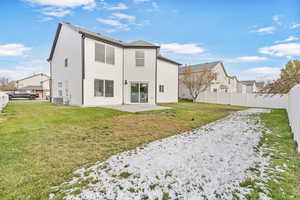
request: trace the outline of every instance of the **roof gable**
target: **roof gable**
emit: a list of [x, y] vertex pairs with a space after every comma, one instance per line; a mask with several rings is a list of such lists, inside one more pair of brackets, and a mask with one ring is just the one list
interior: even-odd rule
[[183, 67], [180, 68], [180, 72], [182, 72], [187, 68], [191, 67], [193, 72], [197, 72], [201, 71], [205, 68], [207, 68], [211, 69], [218, 65], [218, 64], [222, 62], [219, 61], [215, 61], [217, 62], [213, 62], [200, 64], [191, 65]]
[[39, 74], [34, 74], [30, 76], [24, 78], [16, 81], [17, 82], [32, 78], [36, 76], [47, 76], [45, 77], [50, 78], [47, 74], [41, 73], [37, 73]]

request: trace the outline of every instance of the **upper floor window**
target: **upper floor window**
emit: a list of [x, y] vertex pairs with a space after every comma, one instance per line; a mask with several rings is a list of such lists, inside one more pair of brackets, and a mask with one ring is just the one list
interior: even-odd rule
[[97, 43], [95, 43], [95, 61], [101, 62], [105, 63], [105, 45]]
[[110, 46], [98, 43], [95, 43], [95, 61], [96, 61], [100, 62], [114, 65], [115, 63], [115, 48], [114, 48]]
[[144, 51], [140, 51], [139, 49], [139, 51], [135, 51], [136, 66], [141, 67], [145, 65], [145, 60], [144, 56], [145, 58]]
[[115, 63], [115, 51], [113, 50], [116, 50], [112, 47], [108, 46], [106, 46], [106, 63], [109, 64], [110, 64], [114, 65]]
[[65, 58], [64, 61], [64, 66], [67, 67], [68, 67], [68, 58]]

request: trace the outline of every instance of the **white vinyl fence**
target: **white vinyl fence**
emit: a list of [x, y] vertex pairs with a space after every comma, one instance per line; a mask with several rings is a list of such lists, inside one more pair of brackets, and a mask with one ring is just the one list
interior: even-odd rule
[[203, 92], [198, 96], [197, 101], [198, 102], [214, 103], [219, 104], [224, 104], [242, 106], [252, 107], [273, 108], [287, 108], [288, 102], [288, 95], [282, 95], [267, 96], [249, 93], [232, 93], [210, 92]]
[[297, 85], [291, 89], [288, 95], [288, 105], [287, 109], [289, 118], [290, 125], [292, 130], [294, 134], [294, 138], [298, 145], [298, 150], [300, 153], [300, 85]]
[[8, 95], [2, 92], [0, 92], [0, 113], [5, 106], [6, 106], [9, 101], [9, 99]]
[[245, 94], [241, 93], [228, 93], [208, 92], [204, 92], [199, 95], [196, 102], [214, 103], [219, 104], [224, 104], [242, 106], [252, 107], [273, 108], [282, 108], [287, 110], [290, 124], [292, 130], [294, 134], [294, 138], [298, 145], [298, 150], [300, 153], [300, 85], [298, 85], [291, 89], [291, 90], [288, 94], [284, 95], [280, 95], [268, 96], [253, 94], [249, 93]]

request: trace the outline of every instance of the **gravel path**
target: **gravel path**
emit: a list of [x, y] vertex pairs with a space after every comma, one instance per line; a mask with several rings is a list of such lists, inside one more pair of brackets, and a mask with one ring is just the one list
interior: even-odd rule
[[[145, 146], [113, 156], [104, 162], [97, 163], [91, 167], [84, 169], [80, 169], [75, 172], [77, 175], [72, 181], [59, 186], [59, 188], [70, 186], [71, 189], [62, 190], [67, 193], [66, 199], [73, 200], [86, 199], [90, 200], [103, 199], [138, 200], [143, 199], [185, 199], [192, 200], [207, 199], [211, 200], [218, 199], [233, 199], [238, 196], [241, 199], [245, 199], [245, 194], [249, 193], [249, 189], [239, 185], [248, 178], [258, 178], [265, 182], [268, 178], [264, 173], [264, 168], [268, 168], [268, 158], [263, 156], [263, 151], [255, 148], [258, 144], [262, 132], [267, 131], [261, 124], [257, 114], [269, 111], [262, 109], [248, 109], [248, 110], [236, 112], [225, 118], [214, 122], [195, 130], [161, 140], [153, 142]], [[260, 178], [248, 169], [255, 166], [261, 171]], [[77, 187], [73, 184], [83, 183], [87, 183], [86, 187]], [[260, 199], [268, 199], [262, 191]], [[263, 183], [260, 188], [264, 189]]]

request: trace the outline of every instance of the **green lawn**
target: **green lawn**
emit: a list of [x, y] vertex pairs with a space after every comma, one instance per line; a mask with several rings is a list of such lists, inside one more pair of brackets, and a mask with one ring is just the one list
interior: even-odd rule
[[49, 103], [11, 103], [4, 109], [4, 113], [0, 115], [0, 199], [11, 200], [26, 200], [47, 199], [50, 192], [52, 192], [51, 186], [55, 186], [71, 178], [74, 169], [90, 165], [98, 161], [102, 161], [114, 154], [134, 148], [140, 145], [198, 127], [226, 116], [231, 112], [239, 110], [244, 108], [232, 106], [183, 102], [178, 104], [162, 104], [174, 108], [170, 110], [146, 112], [135, 114], [100, 108], [85, 108], [69, 106], [55, 106]]
[[300, 155], [296, 151], [296, 145], [293, 139], [293, 136], [290, 129], [287, 114], [285, 110], [272, 110], [272, 112], [268, 114], [262, 114], [261, 117], [262, 121], [265, 123], [266, 127], [272, 131], [272, 134], [264, 134], [261, 139], [261, 143], [263, 143], [272, 148], [269, 152], [271, 156], [271, 167], [281, 166], [285, 166], [285, 171], [281, 172], [279, 171], [270, 173], [270, 175], [274, 177], [272, 180], [268, 182], [268, 186], [271, 192], [271, 198], [275, 200], [300, 200]]

